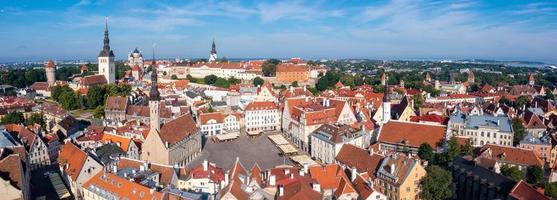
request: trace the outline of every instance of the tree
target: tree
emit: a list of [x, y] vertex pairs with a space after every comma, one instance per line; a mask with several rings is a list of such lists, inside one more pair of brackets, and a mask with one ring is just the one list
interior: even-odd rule
[[105, 114], [104, 110], [104, 106], [99, 106], [97, 107], [96, 107], [93, 113], [93, 117], [96, 118], [103, 118]]
[[518, 181], [523, 179], [524, 177], [524, 173], [516, 166], [514, 166], [510, 167], [506, 165], [502, 165], [500, 169], [501, 174], [505, 175], [505, 176], [509, 177], [515, 181]]
[[422, 159], [427, 161], [431, 164], [434, 158], [434, 154], [433, 149], [428, 143], [424, 143], [422, 144], [421, 144], [418, 150], [418, 156]]
[[535, 165], [528, 167], [527, 172], [527, 182], [531, 184], [537, 184], [541, 182], [539, 181], [542, 181], [544, 177], [544, 173], [543, 169], [539, 166]]
[[178, 79], [177, 75], [173, 74], [171, 77], [172, 80], [177, 80]]
[[448, 142], [448, 148], [447, 152], [449, 160], [452, 160], [453, 158], [461, 153], [461, 149], [460, 146], [457, 141], [455, 137], [452, 137]]
[[58, 103], [59, 102], [61, 106], [61, 107], [67, 110], [71, 110], [78, 109], [80, 106], [79, 98], [77, 94], [74, 92], [67, 92], [60, 95]]
[[280, 60], [274, 59], [270, 59], [266, 61], [262, 64], [262, 71], [264, 76], [275, 76], [276, 74], [276, 67], [280, 62]]
[[241, 83], [241, 80], [234, 77], [234, 76], [230, 76], [232, 77], [229, 77], [227, 81], [228, 81], [229, 85], [237, 84]]
[[519, 96], [516, 100], [516, 104], [517, 108], [521, 108], [529, 102], [529, 98], [526, 96]]
[[19, 124], [23, 123], [25, 119], [24, 118], [23, 113], [19, 112], [11, 112], [7, 114], [1, 119], [2, 124], [9, 124], [13, 123], [15, 124]]
[[253, 84], [256, 86], [260, 86], [264, 84], [264, 79], [263, 79], [259, 77], [255, 77], [253, 80]]
[[46, 128], [46, 124], [43, 115], [39, 113], [34, 113], [27, 119], [25, 124], [30, 125], [37, 124], [41, 125], [41, 126], [43, 129]]
[[545, 189], [544, 194], [553, 198], [557, 197], [557, 182], [554, 182], [550, 183], [546, 183], [544, 189]]
[[87, 92], [87, 106], [92, 109], [102, 105], [104, 105], [106, 96], [105, 98], [106, 93], [105, 88], [106, 87], [94, 85], [96, 86], [90, 86]]
[[544, 99], [551, 100], [555, 100], [555, 95], [550, 91], [548, 91], [544, 97]]
[[473, 151], [474, 149], [472, 145], [472, 141], [471, 139], [467, 139], [465, 144], [461, 147], [462, 151], [463, 154], [466, 155], [473, 155]]
[[514, 136], [513, 140], [514, 145], [516, 145], [524, 138], [525, 130], [522, 124], [522, 121], [517, 117], [516, 117], [512, 119], [512, 127], [514, 131]]
[[298, 82], [299, 81], [293, 81], [291, 84], [292, 87], [299, 87]]
[[204, 79], [205, 84], [211, 85], [215, 84], [218, 78], [216, 75], [207, 75], [209, 76], [205, 76]]
[[420, 108], [423, 104], [425, 101], [425, 99], [421, 93], [418, 93], [413, 96], [414, 104], [416, 107], [414, 108]]
[[452, 196], [451, 183], [452, 185], [452, 177], [450, 173], [442, 168], [436, 165], [432, 165], [427, 168], [427, 175], [423, 177], [420, 181], [420, 189], [419, 197], [422, 199], [450, 199]]
[[219, 77], [214, 84], [215, 86], [224, 88], [228, 88], [230, 85], [230, 84], [226, 79], [222, 78]]

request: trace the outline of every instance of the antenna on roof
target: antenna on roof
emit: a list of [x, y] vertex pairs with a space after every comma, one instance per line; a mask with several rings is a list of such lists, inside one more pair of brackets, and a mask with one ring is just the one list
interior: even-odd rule
[[155, 51], [156, 43], [153, 43], [152, 48], [152, 58], [153, 56], [152, 61], [153, 65], [157, 64], [156, 63], [155, 58]]

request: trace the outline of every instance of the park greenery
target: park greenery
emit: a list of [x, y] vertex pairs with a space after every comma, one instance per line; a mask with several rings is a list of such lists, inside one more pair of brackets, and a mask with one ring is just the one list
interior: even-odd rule
[[106, 100], [108, 96], [127, 96], [131, 94], [131, 86], [126, 84], [107, 84], [109, 85], [96, 86], [92, 86], [88, 88], [87, 95], [83, 96], [73, 90], [67, 86], [55, 86], [51, 88], [51, 96], [54, 101], [58, 102], [61, 107], [67, 110], [84, 109], [94, 109], [100, 106], [104, 106]]

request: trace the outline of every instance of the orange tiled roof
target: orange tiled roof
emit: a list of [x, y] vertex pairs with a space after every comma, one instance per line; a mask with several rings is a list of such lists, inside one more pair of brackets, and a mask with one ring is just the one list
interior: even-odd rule
[[101, 171], [83, 184], [83, 188], [91, 190], [90, 187], [93, 186], [100, 189], [108, 192], [116, 196], [120, 199], [155, 199], [159, 200], [163, 198], [163, 193], [157, 191], [153, 191], [149, 188], [138, 183], [119, 177], [116, 174], [108, 173]]
[[335, 189], [339, 187], [340, 182], [342, 178], [348, 178], [340, 165], [336, 164], [330, 164], [326, 166], [313, 166], [309, 168], [309, 170], [311, 177], [317, 181], [320, 185], [322, 190]]
[[407, 122], [395, 121], [391, 120], [384, 125], [381, 129], [379, 134], [378, 141], [382, 143], [397, 144], [403, 143], [409, 146], [417, 148], [423, 143], [427, 143], [431, 146], [435, 148], [440, 146], [440, 142], [444, 139], [446, 128], [445, 126], [425, 124], [421, 123]]
[[210, 120], [216, 120], [216, 123], [223, 123], [224, 121], [225, 116], [223, 113], [219, 112], [215, 112], [213, 113], [203, 113], [199, 115], [200, 123], [203, 125], [208, 124], [206, 123]]
[[109, 110], [124, 111], [125, 113], [128, 103], [128, 102], [126, 97], [110, 96], [109, 98], [108, 96], [106, 103], [106, 108], [104, 109]]
[[132, 142], [131, 138], [129, 138], [122, 136], [113, 134], [105, 133], [107, 134], [103, 134], [101, 141], [104, 143], [114, 143], [118, 144], [123, 151], [126, 152], [129, 150], [130, 143]]
[[68, 142], [61, 146], [58, 158], [58, 161], [61, 166], [63, 166], [65, 173], [72, 178], [72, 181], [76, 181], [81, 170], [87, 158], [87, 154], [72, 143]]
[[282, 63], [276, 66], [276, 72], [280, 73], [281, 72], [309, 72], [309, 67], [306, 65], [302, 65], [287, 63]]
[[89, 75], [91, 76], [86, 76], [81, 79], [81, 84], [87, 86], [99, 85], [103, 84], [107, 84], [107, 81], [104, 75]]

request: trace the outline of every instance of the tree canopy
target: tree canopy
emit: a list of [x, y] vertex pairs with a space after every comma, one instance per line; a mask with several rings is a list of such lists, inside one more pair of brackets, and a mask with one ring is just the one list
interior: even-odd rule
[[20, 124], [24, 122], [25, 120], [23, 114], [24, 113], [18, 112], [11, 112], [7, 114], [1, 119], [2, 124], [9, 124], [13, 123], [16, 124]]
[[259, 77], [255, 77], [253, 80], [253, 84], [256, 86], [260, 86], [264, 84], [264, 79], [263, 79]]
[[419, 197], [422, 199], [450, 199], [452, 196], [451, 183], [452, 185], [452, 177], [450, 173], [442, 168], [436, 165], [432, 165], [427, 168], [427, 175], [423, 177], [420, 181], [420, 189]]

